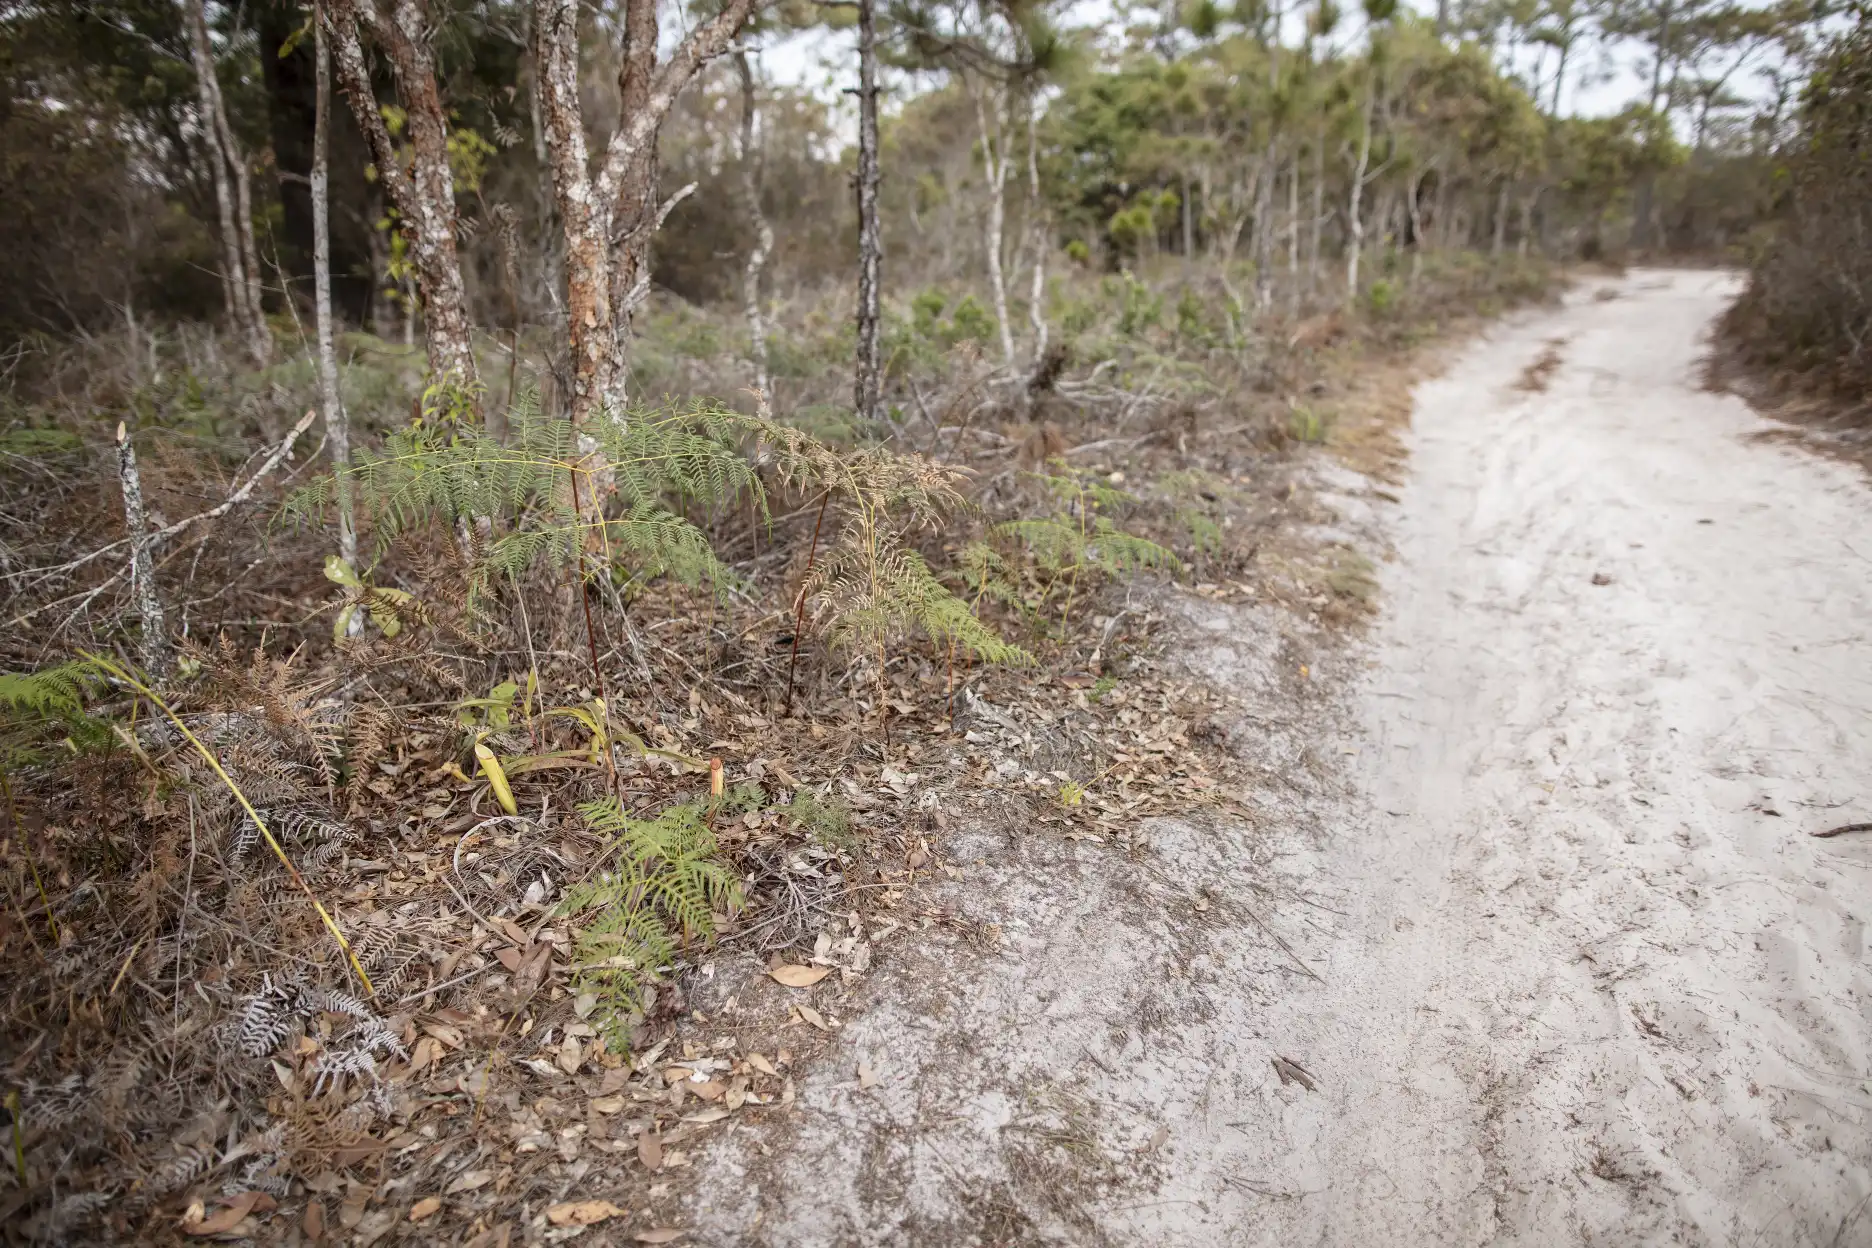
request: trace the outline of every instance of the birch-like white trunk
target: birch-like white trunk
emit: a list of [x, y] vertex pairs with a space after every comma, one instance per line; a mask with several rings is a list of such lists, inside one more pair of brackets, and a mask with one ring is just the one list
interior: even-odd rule
[[1009, 318], [1007, 294], [1002, 259], [1005, 218], [1005, 184], [1008, 164], [1005, 149], [1005, 99], [998, 104], [996, 124], [991, 129], [989, 111], [985, 97], [987, 88], [980, 84], [971, 84], [984, 160], [987, 209], [984, 240], [991, 293], [1005, 365], [1011, 369], [1015, 363], [1015, 346]]
[[763, 269], [774, 244], [774, 234], [761, 206], [763, 153], [757, 85], [747, 51], [738, 49], [734, 58], [742, 90], [742, 112], [740, 132], [741, 187], [745, 210], [752, 228], [752, 242], [743, 273], [744, 308], [750, 335], [750, 352], [755, 371], [755, 386], [764, 405], [772, 402], [765, 319], [763, 315], [760, 292]]
[[857, 335], [854, 387], [855, 410], [861, 419], [876, 420], [881, 396], [881, 269], [882, 247], [878, 203], [881, 180], [876, 47], [875, 0], [858, 0], [859, 95], [860, 113], [857, 184], [859, 243]]
[[1364, 229], [1361, 213], [1363, 191], [1370, 160], [1375, 90], [1369, 90], [1365, 105], [1358, 158], [1352, 175], [1348, 204], [1348, 240], [1346, 252], [1346, 299], [1349, 303], [1357, 298], [1359, 287], [1359, 275]]
[[1028, 217], [1033, 261], [1030, 290], [1029, 317], [1034, 336], [1032, 358], [1036, 376], [1048, 345], [1048, 327], [1045, 314], [1045, 280], [1047, 255], [1050, 243], [1048, 223], [1039, 178], [1037, 151], [1037, 111], [1033, 94], [1028, 92], [1026, 115], [1027, 145], [1027, 167], [1029, 187]]
[[[336, 479], [340, 556], [353, 570], [357, 570], [357, 542], [351, 485], [348, 419], [342, 407], [335, 356], [335, 333], [330, 272], [329, 201], [330, 62], [326, 28], [315, 20], [315, 123], [312, 166], [309, 178], [313, 220], [313, 254], [318, 392], [329, 452]], [[362, 620], [354, 615], [354, 621], [361, 630]]]
[[1271, 137], [1263, 156], [1262, 173], [1257, 184], [1254, 206], [1254, 225], [1255, 301], [1258, 310], [1265, 311], [1272, 304], [1273, 189], [1277, 171], [1277, 144]]
[[150, 675], [159, 678], [167, 675], [170, 667], [170, 649], [166, 631], [166, 616], [155, 579], [151, 551], [152, 543], [134, 446], [125, 423], [120, 422], [116, 431], [120, 485], [131, 549], [130, 562], [132, 592], [140, 619], [139, 657], [141, 665]]

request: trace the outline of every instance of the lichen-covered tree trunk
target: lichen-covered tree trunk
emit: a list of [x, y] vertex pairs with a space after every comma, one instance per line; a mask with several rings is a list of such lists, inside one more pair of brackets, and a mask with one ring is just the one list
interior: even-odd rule
[[1254, 287], [1256, 308], [1265, 312], [1272, 305], [1273, 232], [1273, 192], [1278, 169], [1278, 148], [1275, 140], [1270, 138], [1264, 154], [1254, 202], [1254, 235], [1253, 246], [1255, 270]]
[[878, 108], [877, 104], [875, 0], [857, 0], [859, 40], [859, 136], [856, 192], [859, 224], [859, 251], [857, 333], [857, 351], [854, 384], [855, 409], [862, 419], [877, 418], [881, 385], [880, 324], [880, 275], [882, 247], [878, 216], [878, 197], [880, 184]]
[[774, 234], [761, 205], [763, 159], [758, 96], [750, 58], [745, 50], [738, 50], [734, 57], [742, 91], [742, 111], [740, 133], [741, 188], [744, 212], [752, 229], [752, 241], [743, 274], [744, 307], [750, 335], [750, 355], [755, 368], [755, 385], [765, 403], [771, 401], [768, 353], [760, 291], [763, 269], [774, 244]]
[[[379, 176], [397, 210], [418, 277], [432, 381], [450, 386], [478, 413], [479, 387], [465, 292], [455, 234], [456, 218], [453, 177], [447, 153], [447, 117], [437, 86], [427, 13], [420, 0], [396, 0], [387, 14], [371, 0], [327, 0], [325, 12], [338, 77], [359, 126], [369, 142]], [[406, 116], [411, 161], [406, 169], [383, 119], [372, 86], [359, 32], [366, 25], [389, 61]]]
[[1286, 267], [1288, 286], [1288, 308], [1290, 316], [1296, 313], [1299, 292], [1300, 218], [1300, 203], [1299, 190], [1301, 175], [1300, 153], [1297, 145], [1289, 165], [1287, 183], [1287, 208]]
[[1047, 254], [1050, 246], [1047, 210], [1040, 183], [1038, 160], [1037, 125], [1038, 104], [1030, 89], [1026, 94], [1027, 165], [1029, 202], [1028, 221], [1033, 259], [1029, 305], [1029, 318], [1034, 337], [1032, 355], [1032, 380], [1038, 380], [1043, 370], [1048, 342], [1048, 326], [1045, 313], [1045, 282]]
[[1361, 213], [1363, 192], [1367, 179], [1371, 152], [1375, 90], [1368, 90], [1363, 116], [1358, 157], [1350, 181], [1347, 216], [1346, 279], [1345, 299], [1349, 303], [1358, 297], [1361, 257], [1365, 228]]
[[155, 577], [148, 520], [134, 445], [125, 423], [120, 421], [116, 431], [120, 485], [130, 546], [130, 569], [133, 594], [140, 618], [139, 657], [142, 667], [153, 677], [161, 678], [168, 674], [172, 656], [166, 630], [166, 617]]
[[340, 556], [354, 571], [357, 567], [357, 540], [350, 481], [346, 473], [350, 463], [348, 422], [339, 394], [334, 342], [335, 331], [330, 271], [329, 192], [330, 75], [328, 37], [323, 25], [315, 22], [315, 99], [313, 161], [309, 177], [313, 225], [314, 302], [318, 390], [330, 457], [336, 476]]
[[1008, 166], [1005, 138], [1006, 118], [1005, 99], [997, 101], [992, 118], [986, 97], [990, 89], [987, 83], [970, 81], [970, 92], [975, 110], [984, 167], [986, 207], [983, 242], [992, 300], [998, 326], [1004, 364], [1011, 369], [1015, 362], [1015, 347], [1009, 316], [1007, 292], [1002, 253], [1005, 237], [1005, 188]]

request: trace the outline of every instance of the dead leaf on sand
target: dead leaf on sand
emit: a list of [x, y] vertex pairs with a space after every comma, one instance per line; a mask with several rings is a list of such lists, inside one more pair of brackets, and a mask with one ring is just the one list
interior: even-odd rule
[[556, 1226], [588, 1226], [624, 1215], [627, 1211], [608, 1201], [592, 1200], [564, 1203], [552, 1206], [546, 1210], [547, 1221]]
[[819, 982], [832, 972], [830, 967], [812, 967], [790, 964], [782, 964], [770, 970], [769, 974], [776, 981], [788, 987], [799, 988], [809, 987]]

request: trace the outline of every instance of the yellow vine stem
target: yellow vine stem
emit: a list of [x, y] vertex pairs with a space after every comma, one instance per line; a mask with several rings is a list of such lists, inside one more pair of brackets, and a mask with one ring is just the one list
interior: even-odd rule
[[119, 680], [160, 710], [209, 765], [255, 825], [268, 846], [284, 867], [295, 884], [305, 895], [338, 945], [368, 996], [374, 996], [375, 989], [336, 922], [291, 861], [258, 812], [212, 752], [207, 748], [163, 698], [128, 669], [107, 658], [86, 652], [84, 658], [112, 677]]

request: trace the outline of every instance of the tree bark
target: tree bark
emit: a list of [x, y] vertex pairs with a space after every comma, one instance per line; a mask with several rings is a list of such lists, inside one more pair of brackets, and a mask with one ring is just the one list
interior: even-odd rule
[[1320, 285], [1321, 236], [1325, 219], [1324, 198], [1324, 156], [1325, 136], [1322, 132], [1314, 148], [1314, 162], [1312, 186], [1312, 210], [1308, 246], [1308, 288], [1310, 297], [1316, 296]]
[[755, 369], [755, 385], [763, 405], [772, 403], [765, 323], [762, 311], [760, 288], [763, 269], [774, 244], [774, 234], [761, 205], [763, 156], [756, 82], [747, 52], [743, 49], [735, 52], [735, 62], [742, 89], [742, 112], [740, 133], [741, 187], [745, 210], [752, 228], [753, 241], [744, 268], [744, 301], [750, 336], [750, 352]]
[[188, 0], [186, 17], [190, 28], [191, 56], [196, 78], [202, 128], [213, 174], [222, 249], [222, 285], [231, 324], [255, 363], [263, 366], [271, 357], [271, 345], [264, 319], [256, 248], [253, 239], [250, 179], [244, 160], [227, 121], [206, 22], [204, 0]]
[[1030, 290], [1029, 319], [1034, 335], [1032, 358], [1035, 378], [1040, 374], [1048, 344], [1048, 327], [1045, 314], [1045, 272], [1050, 240], [1047, 216], [1039, 178], [1037, 150], [1037, 104], [1032, 91], [1026, 94], [1027, 163], [1029, 189], [1028, 217], [1033, 261]]
[[[419, 280], [431, 382], [449, 386], [479, 416], [480, 387], [457, 245], [453, 178], [447, 151], [447, 119], [437, 86], [428, 17], [422, 0], [394, 0], [387, 14], [371, 0], [328, 0], [324, 10], [338, 77], [359, 126], [369, 143], [378, 174], [397, 210]], [[360, 26], [367, 26], [389, 60], [405, 113], [411, 160], [406, 168], [376, 101], [360, 37]]]
[[355, 571], [357, 567], [357, 544], [349, 468], [350, 464], [348, 420], [342, 408], [335, 357], [330, 257], [329, 208], [330, 60], [325, 26], [315, 21], [316, 104], [310, 188], [313, 225], [313, 262], [318, 390], [328, 449], [336, 479], [340, 557]]
[[854, 381], [855, 410], [861, 419], [876, 420], [881, 392], [880, 314], [880, 274], [882, 251], [878, 204], [880, 182], [875, 0], [857, 0], [858, 11], [859, 89], [859, 133], [856, 195], [859, 226], [859, 254], [856, 362]]
[[1424, 228], [1421, 206], [1422, 179], [1430, 172], [1430, 166], [1426, 166], [1412, 177], [1408, 185], [1406, 200], [1412, 240], [1411, 277], [1413, 282], [1421, 276], [1422, 258], [1425, 245]]
[[1255, 300], [1258, 311], [1266, 311], [1272, 304], [1273, 231], [1272, 227], [1274, 182], [1277, 175], [1277, 161], [1278, 149], [1276, 141], [1271, 136], [1264, 153], [1261, 173], [1257, 187], [1254, 209], [1254, 226]]
[[984, 242], [991, 296], [998, 325], [1004, 363], [1011, 370], [1015, 363], [1015, 347], [1009, 318], [1006, 285], [1002, 257], [1005, 228], [1005, 185], [1009, 162], [1005, 148], [1006, 114], [1005, 99], [1001, 100], [992, 128], [985, 98], [988, 87], [978, 82], [971, 82], [970, 91], [974, 104], [983, 156], [987, 202]]
[[1346, 253], [1346, 299], [1349, 303], [1357, 298], [1359, 286], [1359, 273], [1364, 232], [1364, 224], [1361, 217], [1361, 203], [1370, 156], [1375, 98], [1376, 91], [1372, 89], [1368, 93], [1365, 106], [1358, 158], [1352, 175], [1348, 204], [1348, 239]]
[[142, 667], [152, 676], [159, 678], [168, 675], [171, 655], [166, 629], [166, 618], [154, 575], [150, 534], [134, 446], [125, 423], [120, 422], [116, 430], [120, 483], [131, 550], [131, 573], [132, 589], [140, 619], [139, 657]]
[[[649, 247], [656, 230], [693, 184], [658, 205], [656, 139], [676, 98], [703, 65], [723, 53], [750, 13], [756, 0], [728, 0], [717, 13], [691, 30], [665, 62], [657, 62], [658, 27], [655, 0], [625, 0], [619, 75], [620, 122], [607, 141], [603, 160], [593, 176], [579, 93], [579, 8], [575, 0], [534, 0], [540, 103], [555, 197], [565, 241], [566, 306], [572, 373], [568, 407], [574, 424], [583, 427], [601, 412], [623, 420], [627, 395], [630, 317], [649, 292]], [[603, 501], [586, 497], [587, 510]], [[593, 474], [602, 489], [606, 474]]]
[[1505, 243], [1510, 188], [1508, 179], [1504, 176], [1499, 183], [1494, 215], [1490, 254], [1497, 257], [1503, 250]]

